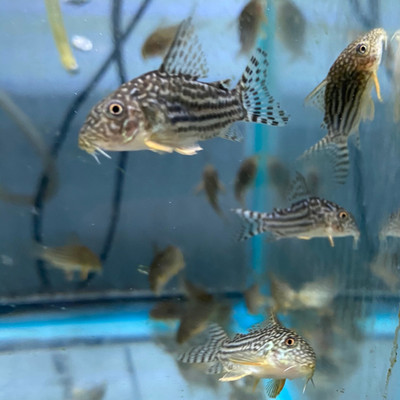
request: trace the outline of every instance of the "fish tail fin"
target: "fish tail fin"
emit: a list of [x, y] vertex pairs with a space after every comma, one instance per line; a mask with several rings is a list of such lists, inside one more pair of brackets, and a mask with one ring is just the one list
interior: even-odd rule
[[320, 151], [326, 151], [333, 167], [333, 174], [335, 182], [340, 184], [344, 184], [348, 175], [349, 171], [349, 153], [348, 149], [347, 138], [340, 135], [334, 135], [328, 134], [309, 149], [304, 152], [300, 159], [307, 159], [313, 154]]
[[266, 214], [254, 211], [239, 209], [232, 209], [232, 211], [239, 216], [242, 220], [242, 228], [239, 234], [239, 241], [243, 241], [249, 238], [259, 234], [265, 232], [264, 215]]
[[267, 58], [267, 54], [264, 50], [257, 48], [245, 70], [237, 87], [240, 94], [242, 103], [246, 111], [245, 121], [254, 122], [276, 126], [283, 126], [287, 124], [289, 117], [280, 107], [279, 103], [275, 102], [274, 98], [270, 94], [266, 84], [268, 63]]
[[216, 324], [210, 324], [208, 330], [209, 339], [204, 345], [196, 346], [190, 349], [183, 354], [179, 355], [178, 360], [184, 363], [202, 363], [217, 362], [219, 358], [217, 358], [220, 348], [222, 344], [228, 337], [224, 330], [220, 326]]

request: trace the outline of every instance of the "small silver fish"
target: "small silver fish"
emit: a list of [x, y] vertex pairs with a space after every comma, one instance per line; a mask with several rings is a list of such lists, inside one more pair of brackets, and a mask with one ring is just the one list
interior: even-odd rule
[[234, 191], [236, 199], [244, 206], [245, 202], [245, 195], [247, 190], [253, 183], [256, 177], [258, 164], [258, 156], [252, 156], [245, 159], [241, 164], [236, 175], [234, 186]]
[[239, 16], [238, 21], [240, 43], [241, 45], [240, 53], [245, 54], [250, 52], [254, 47], [263, 22], [267, 24], [267, 19], [265, 13], [267, 4], [267, 0], [250, 0], [242, 10]]
[[280, 311], [284, 312], [297, 310], [312, 309], [323, 311], [328, 310], [332, 302], [338, 293], [338, 289], [334, 281], [331, 277], [327, 278], [322, 278], [303, 284], [299, 290], [295, 290], [286, 282], [272, 273], [269, 274], [271, 296], [272, 296], [274, 303], [274, 311]]
[[171, 25], [173, 26], [161, 27], [157, 29], [148, 36], [144, 43], [142, 47], [141, 52], [143, 59], [156, 56], [165, 56], [173, 41], [175, 37], [179, 27], [179, 25]]
[[257, 48], [235, 89], [228, 89], [226, 80], [208, 83], [197, 80], [207, 74], [204, 57], [189, 17], [180, 25], [176, 37], [159, 70], [149, 72], [126, 83], [93, 107], [79, 133], [79, 147], [96, 157], [96, 151], [108, 156], [105, 151], [124, 151], [149, 150], [160, 153], [170, 153], [174, 151], [184, 155], [193, 155], [202, 149], [197, 142], [219, 136], [232, 140], [239, 139], [233, 122], [244, 121], [280, 126], [287, 124], [288, 117], [268, 92], [266, 81], [268, 64], [265, 51]]
[[208, 363], [207, 374], [223, 374], [219, 381], [234, 381], [250, 375], [256, 379], [255, 386], [262, 377], [272, 379], [267, 386], [267, 394], [271, 397], [276, 397], [284, 386], [286, 379], [307, 378], [307, 382], [311, 379], [314, 373], [316, 362], [316, 355], [311, 346], [299, 335], [293, 331], [286, 328], [279, 322], [275, 315], [271, 314], [270, 318], [265, 324], [251, 328], [248, 334], [236, 334], [232, 339], [216, 324], [211, 324], [209, 328], [209, 339], [204, 345], [196, 346], [179, 356], [178, 360], [184, 363]]
[[302, 55], [304, 51], [304, 47], [306, 27], [306, 21], [304, 15], [296, 4], [290, 0], [279, 0], [277, 6], [277, 18], [276, 16], [277, 37], [288, 50], [292, 53], [293, 57], [297, 57]]
[[284, 209], [275, 209], [270, 213], [263, 213], [254, 211], [239, 209], [232, 209], [232, 211], [241, 217], [243, 221], [243, 227], [240, 235], [239, 240], [245, 240], [255, 235], [268, 231], [277, 239], [288, 238], [309, 239], [317, 237], [327, 237], [332, 247], [334, 246], [334, 237], [354, 236], [354, 247], [356, 247], [360, 233], [358, 229], [354, 218], [351, 213], [333, 202], [317, 197], [310, 197], [299, 201]]
[[155, 294], [159, 295], [166, 284], [185, 267], [185, 263], [183, 255], [180, 249], [174, 246], [169, 246], [164, 249], [157, 252], [149, 268], [148, 276], [150, 288]]
[[385, 241], [387, 237], [400, 237], [400, 210], [398, 210], [390, 215], [386, 222], [383, 225], [379, 233], [379, 238], [381, 242]]
[[35, 246], [35, 252], [37, 257], [47, 262], [51, 265], [64, 271], [67, 279], [72, 279], [75, 272], [79, 272], [81, 280], [85, 280], [90, 272], [98, 273], [102, 273], [102, 265], [99, 257], [86, 246], [79, 244], [71, 244], [57, 247], [50, 247], [38, 245]]
[[387, 35], [384, 29], [377, 28], [359, 37], [347, 46], [342, 52], [331, 67], [326, 78], [307, 96], [306, 103], [314, 104], [324, 112], [324, 121], [323, 125], [328, 131], [327, 135], [316, 144], [304, 153], [302, 157], [307, 157], [314, 152], [324, 149], [329, 150], [330, 155], [333, 159], [335, 180], [339, 183], [344, 183], [347, 177], [349, 169], [348, 138], [350, 134], [356, 133], [358, 138], [358, 129], [361, 119], [374, 119], [374, 105], [371, 95], [372, 86], [375, 85], [378, 100], [382, 101], [377, 73], [382, 57], [383, 48], [387, 41]]
[[222, 216], [223, 214], [218, 202], [218, 196], [219, 192], [225, 192], [224, 185], [219, 181], [218, 174], [216, 170], [212, 165], [209, 164], [205, 166], [203, 173], [203, 178], [201, 182], [196, 189], [196, 192], [203, 190], [205, 191], [208, 200], [213, 209], [220, 215]]

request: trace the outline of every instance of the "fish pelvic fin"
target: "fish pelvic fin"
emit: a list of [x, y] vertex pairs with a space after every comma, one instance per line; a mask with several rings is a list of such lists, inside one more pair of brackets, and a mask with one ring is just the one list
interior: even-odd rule
[[340, 184], [344, 184], [347, 178], [349, 171], [349, 155], [347, 137], [343, 135], [334, 135], [329, 133], [309, 149], [304, 152], [300, 159], [307, 159], [314, 153], [320, 151], [327, 151], [329, 160], [332, 164], [334, 180]]
[[279, 395], [283, 388], [285, 384], [286, 379], [271, 379], [273, 380], [269, 380], [266, 386], [266, 393], [269, 398], [275, 398]]
[[223, 343], [228, 337], [224, 330], [220, 326], [216, 324], [210, 324], [208, 330], [209, 339], [204, 345], [196, 346], [190, 349], [186, 352], [178, 356], [178, 361], [185, 363], [201, 363], [218, 362], [218, 358], [217, 358], [220, 348]]
[[208, 69], [206, 59], [197, 36], [195, 32], [191, 17], [189, 17], [180, 24], [175, 37], [159, 69], [161, 72], [165, 72], [171, 75], [180, 74], [189, 75], [194, 78], [206, 77], [208, 73]]
[[245, 70], [237, 87], [241, 97], [242, 103], [246, 112], [245, 121], [260, 123], [275, 126], [283, 126], [287, 124], [289, 116], [286, 112], [281, 109], [279, 103], [275, 102], [274, 98], [270, 94], [266, 84], [268, 63], [267, 58], [267, 54], [264, 50], [257, 48]]
[[261, 233], [265, 232], [266, 230], [264, 226], [264, 213], [253, 211], [241, 209], [232, 209], [231, 211], [238, 215], [242, 220], [242, 227], [240, 232], [238, 236], [238, 241], [243, 241]]

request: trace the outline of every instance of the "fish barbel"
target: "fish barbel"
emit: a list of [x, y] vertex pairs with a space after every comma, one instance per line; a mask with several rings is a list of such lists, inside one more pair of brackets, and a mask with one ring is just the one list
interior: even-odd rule
[[184, 155], [195, 155], [201, 148], [197, 142], [219, 136], [232, 140], [240, 140], [233, 123], [237, 121], [246, 121], [281, 126], [287, 123], [288, 117], [269, 93], [266, 85], [267, 65], [266, 53], [259, 48], [252, 57], [237, 86], [231, 90], [227, 87], [228, 80], [208, 83], [199, 81], [198, 77], [204, 77], [207, 72], [204, 56], [189, 18], [180, 25], [176, 36], [159, 70], [149, 72], [124, 84], [92, 108], [79, 134], [79, 147], [96, 157], [96, 151], [106, 155], [105, 151], [124, 151], [149, 150], [160, 153], [170, 153], [174, 151]]
[[316, 363], [316, 355], [311, 346], [299, 335], [292, 330], [286, 328], [279, 322], [275, 315], [271, 314], [270, 318], [264, 324], [251, 328], [247, 334], [236, 334], [232, 339], [216, 324], [211, 324], [209, 328], [209, 339], [204, 345], [196, 346], [179, 356], [178, 360], [184, 363], [208, 363], [208, 374], [223, 374], [219, 381], [234, 381], [249, 376], [253, 376], [258, 384], [259, 379], [266, 378], [273, 380], [267, 385], [267, 392], [270, 397], [276, 397], [284, 386], [286, 379], [307, 378], [307, 382], [312, 378]]
[[371, 89], [374, 84], [378, 100], [382, 101], [377, 73], [382, 57], [383, 47], [387, 42], [387, 35], [384, 29], [377, 28], [359, 37], [347, 46], [342, 52], [331, 67], [326, 78], [307, 96], [306, 103], [314, 104], [324, 112], [323, 126], [329, 131], [326, 136], [304, 153], [302, 157], [308, 156], [314, 152], [325, 149], [329, 151], [329, 155], [333, 158], [335, 180], [339, 183], [344, 183], [347, 177], [349, 169], [348, 140], [349, 134], [358, 133], [358, 129], [361, 119], [374, 119], [374, 103], [371, 96]]
[[333, 202], [317, 197], [310, 197], [294, 203], [290, 207], [283, 209], [275, 209], [269, 213], [238, 209], [231, 210], [241, 217], [243, 221], [243, 225], [239, 240], [245, 240], [255, 235], [265, 232], [270, 232], [277, 239], [288, 238], [309, 239], [317, 237], [328, 237], [332, 248], [334, 245], [334, 237], [354, 236], [354, 247], [356, 247], [360, 234], [354, 218], [351, 213]]

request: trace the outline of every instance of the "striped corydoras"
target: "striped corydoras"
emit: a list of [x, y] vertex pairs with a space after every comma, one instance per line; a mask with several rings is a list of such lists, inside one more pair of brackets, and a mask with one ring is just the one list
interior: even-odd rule
[[236, 334], [231, 340], [221, 327], [212, 323], [209, 328], [209, 339], [204, 345], [196, 346], [179, 356], [178, 360], [184, 363], [208, 363], [208, 374], [223, 374], [219, 381], [234, 381], [247, 376], [254, 376], [256, 385], [260, 379], [266, 378], [271, 379], [267, 386], [267, 394], [271, 397], [276, 397], [284, 386], [285, 380], [306, 377], [308, 382], [313, 376], [316, 363], [316, 356], [314, 350], [303, 338], [293, 331], [282, 326], [274, 314], [263, 325], [253, 327], [247, 334]]
[[240, 209], [231, 210], [241, 217], [243, 221], [243, 225], [239, 240], [244, 240], [261, 233], [266, 232], [270, 232], [276, 239], [287, 238], [309, 239], [317, 237], [327, 237], [332, 247], [334, 246], [334, 237], [354, 236], [354, 246], [356, 248], [360, 233], [354, 218], [348, 211], [336, 204], [330, 201], [316, 197], [310, 197], [299, 201], [284, 209], [275, 209], [270, 213], [265, 213]]
[[328, 131], [327, 135], [316, 144], [304, 153], [303, 158], [316, 151], [326, 148], [333, 159], [335, 180], [339, 183], [344, 183], [347, 177], [349, 169], [348, 138], [351, 133], [358, 133], [358, 129], [361, 119], [374, 119], [374, 105], [371, 95], [372, 86], [375, 85], [378, 100], [382, 102], [377, 72], [381, 60], [383, 47], [387, 42], [387, 35], [384, 29], [377, 28], [361, 36], [348, 45], [342, 52], [331, 67], [326, 78], [307, 96], [306, 103], [311, 103], [324, 111], [323, 125]]
[[270, 95], [266, 85], [267, 69], [268, 64], [265, 52], [260, 49], [256, 50], [236, 87], [231, 90], [227, 87], [229, 80], [206, 83], [197, 79], [206, 75], [207, 70], [204, 56], [189, 18], [180, 25], [176, 36], [159, 70], [149, 72], [124, 84], [92, 108], [79, 134], [79, 147], [96, 157], [96, 151], [107, 156], [106, 151], [120, 151], [149, 150], [161, 153], [170, 153], [174, 151], [184, 155], [195, 155], [201, 148], [197, 142], [219, 136], [232, 140], [239, 140], [238, 134], [232, 124], [237, 121], [247, 121], [278, 126], [286, 125], [288, 117]]

